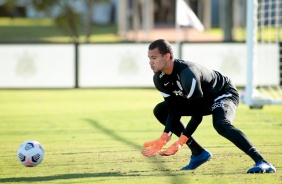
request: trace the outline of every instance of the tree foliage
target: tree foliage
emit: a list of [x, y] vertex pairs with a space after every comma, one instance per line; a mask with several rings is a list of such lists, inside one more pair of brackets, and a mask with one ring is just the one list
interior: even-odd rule
[[[52, 17], [55, 21], [55, 25], [67, 35], [71, 37], [73, 42], [79, 42], [80, 31], [83, 26], [85, 29], [85, 34], [86, 42], [90, 42], [89, 41], [92, 31], [92, 21], [93, 7], [95, 2], [101, 2], [101, 0], [84, 0], [85, 5], [86, 9], [86, 12], [80, 13], [77, 10], [77, 6], [76, 8], [74, 3], [82, 0], [32, 0], [22, 5], [31, 5], [36, 11], [44, 14], [48, 17]], [[16, 17], [20, 14], [16, 11], [17, 9], [17, 5], [22, 1], [18, 0], [9, 0], [2, 6], [11, 18]], [[54, 10], [58, 10], [57, 11], [54, 16]], [[19, 16], [25, 16], [24, 14]]]
[[79, 36], [79, 28], [81, 24], [81, 15], [75, 11], [75, 10], [69, 0], [64, 0], [59, 1], [55, 0], [32, 0], [34, 6], [36, 10], [43, 12], [44, 12], [48, 15], [50, 15], [51, 14], [54, 7], [57, 6], [59, 7], [61, 11], [60, 11], [59, 15], [54, 18], [55, 22], [58, 28], [62, 30], [72, 38], [73, 42], [78, 42]]

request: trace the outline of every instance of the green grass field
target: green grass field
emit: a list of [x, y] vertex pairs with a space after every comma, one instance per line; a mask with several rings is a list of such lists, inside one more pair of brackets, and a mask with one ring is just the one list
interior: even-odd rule
[[[0, 18], [0, 36], [1, 34], [0, 42], [60, 42], [64, 43], [74, 41], [63, 31], [55, 26], [54, 20], [50, 19], [33, 19], [17, 18], [13, 19], [7, 18]], [[90, 38], [90, 42], [119, 42], [124, 40], [116, 34], [117, 30], [117, 26], [113, 24], [105, 25], [98, 25], [96, 24], [92, 26], [92, 34]], [[85, 31], [82, 26], [79, 31], [80, 35], [79, 42], [85, 42]]]
[[[176, 155], [169, 157], [162, 157], [146, 158], [141, 155], [142, 144], [146, 141], [158, 138], [164, 129], [154, 118], [152, 111], [155, 104], [162, 100], [161, 96], [156, 90], [150, 89], [62, 89], [60, 90], [0, 90], [0, 183], [88, 183], [107, 183], [111, 184], [120, 183], [124, 184], [141, 183], [156, 184], [173, 183], [177, 184], [188, 183], [240, 183], [271, 184], [282, 183], [282, 141], [281, 137], [282, 127], [282, 106], [266, 106], [261, 110], [250, 110], [247, 106], [240, 104], [234, 124], [246, 134], [266, 159], [276, 166], [277, 174], [246, 174], [247, 170], [253, 165], [253, 161], [229, 142], [217, 134], [212, 126], [211, 117], [206, 117], [194, 135], [200, 143], [213, 153], [213, 159], [194, 171], [180, 171], [180, 168], [189, 162], [190, 152], [185, 145]], [[17, 150], [22, 142], [31, 139], [41, 142], [45, 150], [45, 156], [43, 162], [36, 167], [26, 168], [19, 163], [16, 156]], [[177, 139], [174, 135], [173, 142]], [[188, 121], [187, 116], [183, 120]]]

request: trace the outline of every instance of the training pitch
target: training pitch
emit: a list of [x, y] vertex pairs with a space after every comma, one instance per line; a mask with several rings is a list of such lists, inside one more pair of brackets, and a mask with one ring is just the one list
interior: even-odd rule
[[[272, 174], [246, 174], [247, 170], [254, 164], [252, 160], [228, 141], [216, 133], [212, 125], [210, 116], [205, 117], [194, 135], [201, 144], [213, 154], [213, 159], [193, 171], [180, 171], [180, 168], [188, 163], [191, 153], [185, 145], [176, 155], [168, 157], [157, 156], [152, 158], [146, 158], [141, 155], [142, 145], [145, 141], [156, 139], [161, 135], [163, 128], [153, 116], [152, 110], [156, 104], [162, 100], [161, 96], [155, 89], [82, 89], [36, 90], [28, 90], [0, 90], [0, 183], [103, 183], [120, 183], [124, 184], [141, 183], [155, 184], [173, 183], [177, 184], [188, 183], [240, 183], [271, 184], [282, 183], [282, 136], [282, 106], [266, 106], [261, 110], [251, 110], [247, 106], [240, 104], [236, 114], [234, 125], [244, 132], [264, 157], [276, 167], [278, 173]], [[41, 164], [35, 167], [24, 167], [17, 160], [17, 150], [22, 142], [30, 139], [39, 141], [45, 149], [45, 157]], [[169, 145], [178, 139], [174, 135]], [[182, 119], [186, 122], [190, 119], [186, 117]]]

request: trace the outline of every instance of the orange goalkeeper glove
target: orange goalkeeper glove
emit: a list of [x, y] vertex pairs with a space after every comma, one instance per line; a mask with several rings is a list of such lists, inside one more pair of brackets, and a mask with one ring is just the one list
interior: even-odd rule
[[178, 140], [168, 148], [165, 150], [159, 153], [162, 156], [167, 156], [174, 155], [177, 151], [181, 149], [184, 144], [188, 141], [188, 138], [184, 135], [182, 134]]
[[143, 145], [144, 148], [150, 148], [142, 151], [143, 156], [150, 157], [154, 156], [159, 153], [163, 146], [169, 141], [171, 137], [171, 133], [167, 134], [169, 133], [163, 132], [160, 138], [159, 139], [147, 142], [146, 141]]

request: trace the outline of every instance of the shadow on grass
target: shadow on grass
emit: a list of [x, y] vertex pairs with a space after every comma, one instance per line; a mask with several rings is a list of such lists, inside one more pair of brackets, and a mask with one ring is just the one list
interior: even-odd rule
[[117, 177], [124, 176], [124, 175], [118, 172], [110, 172], [108, 173], [96, 173], [78, 174], [66, 174], [50, 176], [31, 177], [24, 177], [6, 178], [0, 179], [0, 183], [5, 182], [31, 182], [50, 181], [56, 180], [73, 179], [85, 178], [104, 177]]
[[115, 133], [115, 131], [111, 129], [108, 129], [103, 126], [96, 121], [89, 119], [83, 119], [86, 121], [98, 130], [102, 131], [102, 132], [111, 137], [112, 137], [112, 139], [117, 141], [125, 143], [135, 148], [136, 149], [141, 149], [142, 147], [142, 145], [138, 145], [129, 140], [126, 139]]
[[[110, 129], [107, 128], [100, 124], [96, 121], [91, 119], [83, 119], [91, 124], [91, 125], [96, 129], [101, 131], [109, 136], [114, 140], [119, 141], [123, 143], [125, 143], [135, 148], [136, 149], [140, 150], [140, 155], [141, 153], [142, 145], [135, 144], [135, 143], [128, 139], [123, 138], [123, 137], [116, 133], [115, 132], [114, 130]], [[145, 159], [149, 159], [154, 160], [153, 164], [158, 164], [158, 169], [159, 171], [163, 171], [163, 176], [175, 176], [171, 178], [171, 182], [169, 183], [181, 183], [183, 182], [180, 177], [180, 175], [175, 175], [173, 171], [165, 165], [163, 163], [158, 157], [152, 157], [150, 158], [143, 158]], [[146, 140], [145, 136], [144, 138], [144, 142], [150, 140]], [[188, 182], [187, 180], [186, 182]]]

